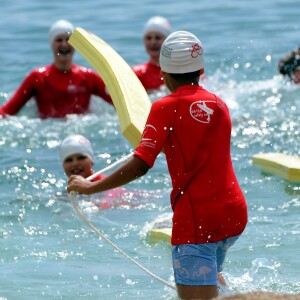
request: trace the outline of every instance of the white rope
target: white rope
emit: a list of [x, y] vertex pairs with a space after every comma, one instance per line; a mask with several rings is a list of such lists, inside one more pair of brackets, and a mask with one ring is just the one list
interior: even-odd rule
[[[78, 193], [73, 191], [71, 191], [68, 196], [73, 206], [73, 207], [77, 213], [88, 227], [89, 227], [99, 236], [107, 242], [116, 250], [121, 254], [148, 274], [165, 285], [175, 290], [175, 286], [169, 283], [163, 279], [156, 275], [136, 261], [128, 255], [116, 245], [111, 241], [102, 233], [99, 231], [87, 220], [78, 207], [75, 200]], [[117, 165], [129, 159], [133, 154], [134, 153], [130, 153], [130, 154], [120, 159], [114, 163], [107, 167], [86, 178], [86, 179], [90, 181], [99, 175], [111, 169]]]
[[117, 165], [127, 160], [131, 157], [133, 156], [133, 152], [129, 154], [128, 155], [121, 158], [115, 162], [103, 169], [86, 178], [87, 180], [91, 181], [98, 176], [103, 173], [113, 168]]

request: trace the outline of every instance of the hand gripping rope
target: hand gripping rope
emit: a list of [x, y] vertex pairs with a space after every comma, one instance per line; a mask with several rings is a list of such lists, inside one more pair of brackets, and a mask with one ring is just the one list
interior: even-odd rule
[[[169, 283], [163, 279], [153, 273], [136, 261], [128, 255], [116, 245], [102, 233], [98, 230], [88, 221], [79, 208], [76, 203], [76, 197], [78, 194], [77, 192], [71, 191], [68, 195], [73, 207], [77, 213], [88, 227], [89, 227], [100, 237], [110, 244], [112, 247], [129, 260], [148, 274], [165, 285], [166, 286], [171, 288], [175, 290], [175, 286]], [[127, 160], [134, 155], [131, 153], [128, 155], [123, 157], [115, 162], [109, 166], [99, 171], [92, 175], [87, 178], [86, 179], [90, 181], [97, 177], [98, 175], [103, 173], [113, 168], [117, 165]]]

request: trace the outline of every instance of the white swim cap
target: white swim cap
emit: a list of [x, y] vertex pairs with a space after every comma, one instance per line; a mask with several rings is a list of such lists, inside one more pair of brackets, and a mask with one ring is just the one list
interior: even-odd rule
[[162, 34], [167, 37], [172, 31], [172, 30], [171, 26], [169, 22], [166, 18], [159, 16], [154, 16], [148, 20], [144, 28], [144, 35], [145, 35], [150, 32], [158, 32]]
[[78, 153], [79, 153], [83, 154], [87, 156], [93, 161], [94, 161], [94, 156], [92, 146], [89, 140], [88, 139], [81, 135], [70, 135], [63, 140], [60, 146], [60, 155], [61, 163], [63, 164], [66, 158], [71, 155]]
[[69, 35], [73, 32], [74, 28], [74, 26], [69, 21], [63, 20], [59, 20], [52, 24], [49, 30], [49, 42], [51, 46], [56, 36], [62, 34], [69, 34]]
[[168, 73], [179, 74], [194, 72], [204, 68], [203, 54], [203, 50], [202, 45], [199, 39], [193, 34], [189, 32], [185, 31], [176, 31], [168, 36], [162, 45], [160, 55], [160, 64], [161, 70]]

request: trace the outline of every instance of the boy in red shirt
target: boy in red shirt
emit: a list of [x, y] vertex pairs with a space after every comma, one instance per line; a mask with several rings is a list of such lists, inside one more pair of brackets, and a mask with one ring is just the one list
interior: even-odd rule
[[173, 212], [172, 227], [172, 251], [174, 274], [178, 295], [181, 299], [210, 299], [217, 296], [218, 272], [222, 271], [223, 264], [227, 250], [237, 239], [244, 230], [247, 222], [247, 206], [233, 169], [230, 152], [231, 126], [231, 121], [227, 105], [222, 99], [199, 86], [199, 76], [204, 73], [203, 56], [203, 48], [198, 38], [190, 32], [179, 31], [171, 34], [163, 43], [160, 56], [160, 63], [164, 81], [171, 94], [164, 97], [154, 102], [150, 111], [140, 143], [135, 152], [134, 157], [117, 170], [99, 182], [92, 183], [79, 176], [71, 176], [69, 180], [68, 191], [75, 191], [86, 194], [99, 192], [125, 184], [145, 174], [153, 165], [156, 158], [161, 151], [165, 153], [172, 182], [171, 203]]

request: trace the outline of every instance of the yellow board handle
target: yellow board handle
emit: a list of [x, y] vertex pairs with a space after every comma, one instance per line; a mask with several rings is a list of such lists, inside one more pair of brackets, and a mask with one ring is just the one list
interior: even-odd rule
[[95, 69], [102, 78], [109, 92], [114, 104], [122, 133], [129, 142], [135, 149], [138, 145], [151, 107], [151, 101], [146, 91], [132, 69], [118, 53], [104, 41], [94, 34], [77, 26], [70, 37], [69, 42]]

